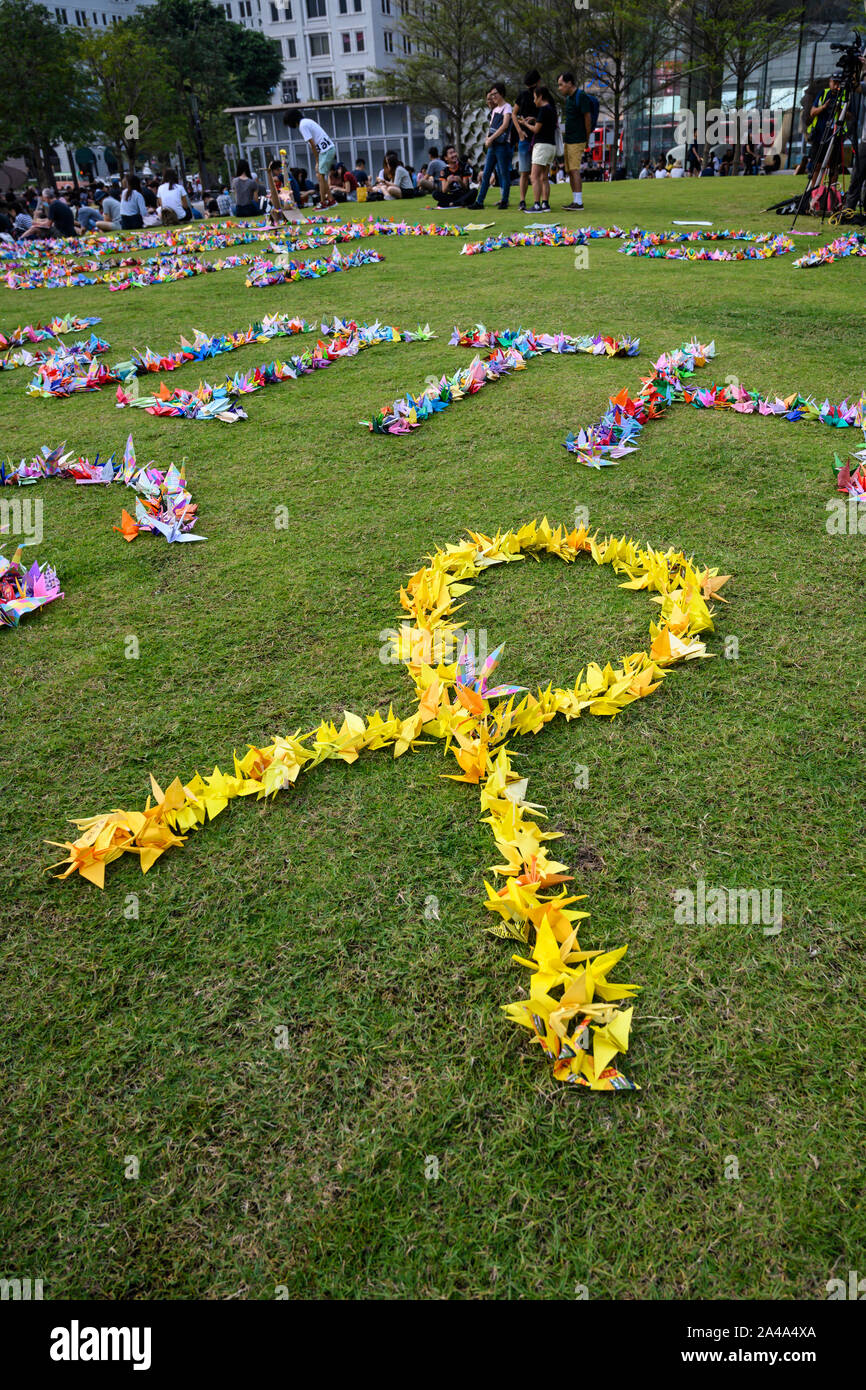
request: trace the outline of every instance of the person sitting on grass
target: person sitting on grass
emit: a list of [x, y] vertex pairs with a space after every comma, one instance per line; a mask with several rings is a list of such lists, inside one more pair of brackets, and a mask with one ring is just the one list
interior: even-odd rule
[[290, 129], [297, 129], [307, 143], [316, 162], [319, 195], [318, 208], [325, 209], [335, 205], [335, 200], [331, 197], [328, 186], [328, 178], [331, 168], [336, 160], [337, 151], [334, 142], [324, 129], [316, 121], [304, 116], [301, 108], [293, 108], [287, 112], [284, 118], [286, 126]]
[[169, 167], [163, 172], [163, 182], [158, 186], [157, 197], [163, 225], [172, 225], [192, 221], [193, 214], [184, 185], [178, 181], [174, 169]]
[[381, 193], [384, 199], [399, 199], [415, 196], [416, 191], [410, 173], [400, 162], [398, 153], [393, 150], [388, 150], [384, 157], [383, 167], [374, 186], [373, 191]]
[[434, 193], [439, 186], [439, 182], [446, 169], [446, 162], [439, 157], [438, 147], [429, 147], [429, 162], [421, 168], [417, 182], [417, 187], [420, 192], [429, 193]]
[[120, 199], [121, 220], [122, 230], [140, 229], [144, 227], [144, 218], [147, 212], [147, 206], [142, 195], [139, 178], [134, 174], [129, 173], [125, 176], [123, 192]]
[[46, 187], [43, 191], [43, 200], [41, 215], [34, 216], [31, 226], [20, 239], [25, 240], [59, 237], [73, 237], [76, 233], [74, 215], [71, 208], [60, 197], [56, 190]]
[[439, 188], [433, 190], [433, 196], [439, 207], [450, 207], [465, 206], [473, 200], [474, 195], [470, 185], [469, 170], [464, 160], [459, 157], [454, 146], [449, 146], [446, 152], [446, 170], [439, 180]]
[[260, 191], [258, 181], [252, 176], [249, 164], [244, 160], [239, 160], [237, 167], [237, 172], [231, 183], [233, 205], [229, 209], [235, 217], [255, 217], [260, 215], [259, 195]]

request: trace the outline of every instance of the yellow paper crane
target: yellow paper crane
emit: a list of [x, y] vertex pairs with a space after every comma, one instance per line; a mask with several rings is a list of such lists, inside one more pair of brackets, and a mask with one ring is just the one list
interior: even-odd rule
[[[229, 775], [220, 771], [182, 783], [177, 777], [164, 793], [154, 780], [144, 812], [116, 811], [74, 822], [81, 832], [77, 840], [61, 845], [68, 857], [56, 866], [62, 879], [76, 873], [102, 889], [107, 865], [127, 852], [139, 855], [143, 873], [168, 849], [184, 845], [186, 835], [220, 813], [235, 797], [254, 795], [259, 799], [289, 788], [301, 774], [332, 758], [351, 763], [363, 752], [392, 747], [395, 758], [427, 741], [442, 740], [461, 770], [449, 777], [478, 786], [483, 819], [491, 828], [500, 860], [492, 870], [503, 886], [486, 885], [486, 906], [498, 918], [492, 934], [523, 943], [528, 952], [513, 959], [530, 970], [529, 998], [503, 1005], [507, 1018], [527, 1029], [552, 1063], [555, 1079], [597, 1090], [637, 1089], [617, 1068], [614, 1058], [627, 1050], [633, 1008], [618, 1008], [638, 987], [608, 979], [628, 947], [608, 951], [580, 949], [577, 924], [589, 915], [568, 906], [581, 900], [560, 886], [572, 877], [547, 849], [560, 832], [543, 830], [544, 809], [526, 800], [527, 780], [513, 769], [508, 739], [537, 732], [559, 714], [570, 720], [586, 713], [611, 717], [658, 689], [672, 665], [709, 656], [702, 636], [714, 630], [710, 602], [728, 578], [714, 569], [699, 569], [684, 553], [643, 548], [625, 537], [599, 540], [583, 526], [569, 533], [544, 519], [491, 537], [471, 531], [462, 542], [436, 551], [399, 592], [407, 616], [397, 649], [416, 690], [417, 709], [409, 717], [346, 714], [340, 727], [325, 721], [309, 733], [277, 738], [266, 748], [250, 747]], [[453, 617], [474, 580], [492, 566], [546, 555], [571, 563], [584, 556], [624, 577], [623, 588], [649, 592], [660, 609], [650, 628], [650, 648], [621, 657], [618, 665], [589, 663], [569, 690], [548, 686], [534, 694], [516, 686], [488, 686], [501, 648], [478, 666], [464, 646], [455, 662], [430, 665], [431, 633], [461, 631]]]

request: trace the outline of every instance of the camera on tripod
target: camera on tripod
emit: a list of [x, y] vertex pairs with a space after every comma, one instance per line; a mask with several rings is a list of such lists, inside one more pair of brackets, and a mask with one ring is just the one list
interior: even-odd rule
[[854, 82], [859, 78], [862, 59], [864, 52], [862, 37], [855, 32], [853, 41], [849, 44], [834, 43], [830, 45], [831, 50], [840, 53], [835, 65], [839, 70], [839, 78], [843, 83]]

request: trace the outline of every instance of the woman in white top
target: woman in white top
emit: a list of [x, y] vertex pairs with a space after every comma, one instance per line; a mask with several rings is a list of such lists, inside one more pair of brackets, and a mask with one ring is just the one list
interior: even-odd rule
[[683, 178], [685, 173], [683, 165], [681, 160], [677, 159], [673, 164], [670, 171], [670, 178]]
[[125, 176], [123, 190], [120, 201], [120, 220], [122, 229], [126, 230], [143, 228], [147, 207], [140, 189], [140, 180], [136, 175], [130, 173]]
[[192, 212], [184, 186], [177, 181], [175, 171], [169, 167], [163, 173], [163, 181], [157, 191], [158, 202], [162, 215], [163, 224], [170, 224], [174, 222], [186, 222], [192, 219]]
[[374, 191], [380, 192], [385, 199], [397, 199], [414, 196], [415, 190], [411, 176], [406, 168], [400, 162], [398, 152], [390, 150], [385, 153], [383, 168], [374, 187]]

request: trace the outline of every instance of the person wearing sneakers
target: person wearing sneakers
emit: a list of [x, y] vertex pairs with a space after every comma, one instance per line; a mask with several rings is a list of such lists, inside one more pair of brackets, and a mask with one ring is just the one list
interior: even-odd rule
[[509, 200], [512, 158], [511, 131], [512, 107], [506, 100], [505, 84], [499, 81], [493, 83], [487, 95], [487, 103], [490, 114], [489, 129], [484, 141], [486, 154], [481, 183], [476, 200], [468, 206], [477, 210], [483, 209], [486, 194], [495, 168], [501, 198], [496, 205], [499, 210], [507, 209]]
[[536, 68], [525, 73], [524, 87], [517, 96], [512, 113], [512, 123], [518, 138], [517, 146], [520, 196], [519, 209], [521, 213], [526, 212], [526, 196], [530, 180], [533, 138], [530, 131], [523, 126], [523, 122], [529, 118], [535, 119], [534, 89], [540, 80], [540, 74]]
[[557, 84], [559, 92], [564, 99], [564, 167], [572, 188], [572, 201], [562, 210], [574, 211], [583, 209], [582, 188], [580, 165], [592, 128], [591, 103], [583, 90], [577, 88], [573, 72], [567, 71], [560, 74]]
[[318, 182], [319, 200], [316, 206], [323, 209], [336, 206], [336, 200], [331, 197], [328, 184], [331, 169], [336, 160], [337, 151], [334, 142], [325, 130], [315, 121], [305, 116], [300, 108], [291, 108], [284, 116], [285, 125], [291, 130], [299, 130], [301, 138], [308, 144], [314, 160]]
[[558, 118], [553, 96], [548, 87], [539, 84], [534, 90], [535, 119], [529, 118], [520, 124], [535, 138], [532, 150], [531, 181], [535, 198], [534, 206], [528, 211], [534, 213], [550, 211], [549, 198], [549, 170], [555, 159], [556, 153], [555, 147]]

